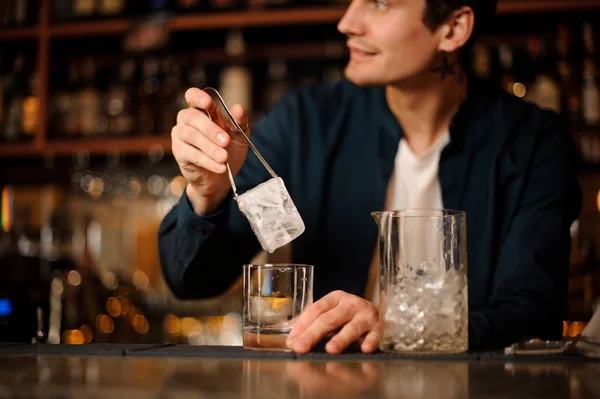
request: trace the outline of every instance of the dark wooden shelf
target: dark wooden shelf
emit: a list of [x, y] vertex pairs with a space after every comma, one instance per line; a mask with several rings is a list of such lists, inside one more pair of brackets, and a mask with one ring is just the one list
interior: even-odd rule
[[[171, 31], [204, 30], [239, 27], [273, 26], [330, 23], [338, 21], [343, 14], [344, 9], [333, 7], [321, 7], [319, 8], [306, 8], [265, 11], [216, 13], [204, 14], [176, 15], [169, 20], [168, 26]], [[125, 33], [130, 27], [130, 19], [115, 19], [115, 20], [68, 23], [50, 26], [49, 33], [52, 38], [110, 35], [117, 35]]]
[[7, 29], [3, 28], [0, 28], [0, 42], [5, 41], [11, 41], [26, 40], [30, 39], [33, 40], [37, 40], [40, 34], [39, 28], [35, 27], [30, 27], [28, 28], [11, 28]]
[[34, 142], [20, 142], [16, 143], [0, 143], [0, 156], [5, 157], [14, 157], [32, 155], [37, 155], [40, 153], [39, 149]]
[[[305, 8], [274, 10], [182, 15], [174, 16], [168, 23], [171, 31], [179, 31], [221, 29], [236, 27], [252, 27], [336, 23], [342, 16], [346, 8], [334, 7], [309, 7]], [[498, 7], [498, 14], [505, 14], [529, 13], [570, 11], [600, 9], [600, 1], [596, 0], [500, 0]], [[49, 35], [53, 38], [90, 36], [119, 35], [129, 30], [131, 19], [116, 19], [114, 20], [74, 22], [49, 26]], [[37, 27], [17, 29], [0, 29], [0, 41], [35, 39], [40, 35], [40, 31]]]
[[57, 155], [68, 155], [82, 151], [86, 151], [92, 154], [102, 154], [117, 151], [121, 153], [143, 153], [155, 146], [161, 146], [165, 152], [171, 152], [171, 136], [155, 136], [153, 137], [113, 138], [84, 139], [64, 141], [48, 141], [44, 147], [42, 152]]
[[600, 9], [600, 1], [596, 0], [500, 0], [498, 6], [498, 14], [503, 15], [509, 14], [528, 13], [558, 12], [561, 11], [578, 11], [585, 10]]
[[[325, 6], [261, 11], [252, 11], [175, 15], [167, 22], [171, 31], [185, 31], [273, 26], [335, 24], [344, 14], [346, 8]], [[39, 92], [41, 98], [48, 99], [48, 69], [51, 44], [48, 39], [102, 36], [118, 36], [126, 33], [135, 20], [127, 18], [108, 20], [74, 22], [54, 25], [50, 24], [50, 0], [41, 0], [40, 26], [17, 29], [0, 27], [0, 42], [33, 40], [38, 43], [40, 71]], [[171, 137], [108, 138], [104, 139], [58, 141], [46, 139], [47, 111], [45, 107], [47, 102], [42, 99], [40, 110], [40, 129], [33, 143], [0, 143], [0, 156], [8, 157], [31, 156], [41, 156], [45, 154], [69, 155], [79, 151], [87, 151], [98, 154], [117, 150], [124, 153], [143, 153], [155, 145], [161, 145], [167, 153], [171, 150]], [[498, 13], [502, 15], [534, 13], [600, 10], [600, 0], [499, 0]], [[254, 59], [266, 58], [275, 56], [285, 58], [324, 57], [342, 55], [346, 50], [343, 45], [323, 43], [307, 43], [299, 42], [292, 45], [270, 45], [254, 49], [249, 53], [248, 57]], [[222, 49], [205, 48], [207, 59], [227, 59]]]
[[262, 11], [209, 14], [204, 14], [186, 15], [174, 17], [170, 23], [171, 30], [178, 31], [204, 29], [214, 29], [240, 27], [274, 26], [331, 23], [337, 22], [344, 13], [345, 8], [333, 7], [328, 7], [288, 9], [272, 11]]
[[49, 27], [49, 35], [53, 38], [70, 37], [89, 36], [118, 35], [126, 32], [130, 25], [130, 21], [126, 19], [117, 19], [115, 20], [94, 21], [82, 22], [76, 22], [57, 25]]

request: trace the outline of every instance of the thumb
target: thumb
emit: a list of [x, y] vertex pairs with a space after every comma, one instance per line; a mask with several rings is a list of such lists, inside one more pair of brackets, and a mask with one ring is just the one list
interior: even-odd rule
[[[240, 104], [235, 104], [237, 105], [232, 106], [230, 110], [233, 117], [238, 124], [247, 136], [251, 135], [250, 134], [249, 123], [249, 119], [247, 114], [244, 109]], [[233, 121], [229, 121], [229, 126], [230, 132], [235, 134], [239, 134], [239, 130], [236, 126]]]

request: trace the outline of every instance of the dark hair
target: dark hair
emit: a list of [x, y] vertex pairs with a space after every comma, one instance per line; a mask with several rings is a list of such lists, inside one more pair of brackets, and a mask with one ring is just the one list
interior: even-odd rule
[[470, 42], [471, 44], [480, 32], [482, 27], [488, 26], [495, 15], [496, 11], [497, 0], [426, 0], [426, 7], [423, 19], [424, 23], [429, 29], [433, 30], [439, 27], [449, 16], [452, 12], [463, 6], [468, 6], [472, 8], [475, 14], [476, 18], [474, 30]]

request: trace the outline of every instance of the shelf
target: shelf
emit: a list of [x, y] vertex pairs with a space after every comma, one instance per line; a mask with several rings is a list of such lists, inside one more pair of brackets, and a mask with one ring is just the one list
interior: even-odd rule
[[537, 13], [567, 11], [580, 11], [585, 10], [600, 9], [600, 1], [594, 0], [526, 0], [500, 0], [498, 6], [498, 14], [502, 15], [524, 13]]
[[120, 19], [116, 20], [100, 21], [77, 22], [62, 24], [50, 27], [49, 30], [50, 37], [54, 38], [69, 37], [94, 36], [111, 35], [118, 35], [127, 31], [130, 25], [130, 21], [125, 19]]
[[0, 156], [16, 157], [21, 156], [34, 155], [38, 155], [40, 152], [38, 147], [33, 142], [25, 143], [20, 142], [18, 143], [0, 143]]
[[329, 23], [335, 23], [341, 18], [346, 8], [332, 7], [321, 7], [319, 8], [309, 8], [289, 9], [273, 11], [262, 11], [208, 14], [203, 14], [176, 16], [170, 22], [170, 28], [174, 31], [229, 28], [238, 27], [275, 26]]
[[[319, 7], [270, 11], [236, 12], [203, 14], [177, 15], [171, 18], [168, 23], [168, 27], [172, 31], [203, 30], [239, 27], [271, 26], [294, 25], [337, 22], [343, 14], [344, 9], [328, 7]], [[130, 27], [130, 19], [115, 19], [117, 20], [66, 23], [50, 27], [50, 36], [54, 38], [108, 35], [117, 35], [125, 33]]]
[[[346, 8], [336, 7], [308, 7], [304, 8], [258, 11], [225, 12], [219, 13], [176, 15], [169, 20], [168, 25], [171, 31], [179, 31], [239, 28], [250, 27], [337, 23], [343, 15]], [[498, 7], [498, 14], [536, 13], [600, 9], [600, 1], [592, 0], [531, 0], [527, 1], [519, 0], [500, 0]], [[114, 35], [124, 34], [129, 28], [133, 20], [127, 19], [116, 19], [114, 20], [88, 21], [58, 24], [49, 28], [50, 37], [57, 38]], [[0, 41], [29, 39], [33, 39], [39, 36], [39, 28], [14, 29], [0, 30]]]
[[[272, 11], [251, 11], [220, 13], [180, 15], [172, 17], [168, 24], [171, 31], [182, 31], [220, 29], [275, 26], [336, 23], [340, 20], [346, 9], [338, 7], [309, 7], [305, 8], [276, 10]], [[595, 9], [600, 9], [600, 1], [592, 0], [531, 0], [527, 1], [519, 0], [500, 1], [498, 8], [498, 15], [508, 14], [571, 11]], [[50, 37], [74, 37], [98, 35], [117, 35], [126, 32], [131, 24], [129, 19], [119, 19], [110, 21], [80, 22], [58, 25], [50, 28]]]
[[43, 152], [58, 155], [70, 155], [81, 151], [93, 154], [102, 154], [117, 151], [121, 153], [143, 153], [155, 146], [161, 146], [165, 152], [171, 152], [171, 136], [157, 136], [155, 137], [115, 138], [82, 139], [78, 140], [60, 141], [49, 141], [44, 148]]
[[40, 31], [36, 26], [32, 28], [12, 28], [6, 29], [0, 28], [0, 42], [24, 40], [32, 39], [37, 39], [39, 35]]

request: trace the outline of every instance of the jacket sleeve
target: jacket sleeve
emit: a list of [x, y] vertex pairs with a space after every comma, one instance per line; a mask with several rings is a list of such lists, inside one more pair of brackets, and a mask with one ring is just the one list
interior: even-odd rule
[[[229, 288], [242, 271], [242, 266], [260, 251], [260, 246], [245, 217], [240, 212], [231, 192], [226, 200], [210, 215], [201, 218], [193, 212], [191, 204], [185, 193], [163, 220], [158, 233], [160, 262], [163, 274], [167, 284], [175, 296], [184, 299], [194, 299], [207, 298], [219, 295]], [[277, 174], [285, 180], [288, 172], [289, 134], [288, 130], [296, 109], [294, 98], [291, 94], [284, 98], [252, 133], [251, 140]], [[248, 156], [236, 179], [237, 193], [241, 194], [267, 180], [271, 177], [250, 149]]]
[[570, 251], [571, 247], [570, 227], [581, 211], [581, 193], [577, 178], [575, 149], [568, 129], [554, 117], [544, 118], [538, 133], [533, 136], [532, 153], [528, 165], [529, 172], [521, 193], [521, 198], [507, 231], [499, 248], [491, 296], [487, 309], [470, 313], [470, 349], [492, 349], [501, 348], [527, 338], [560, 339], [568, 280]]

